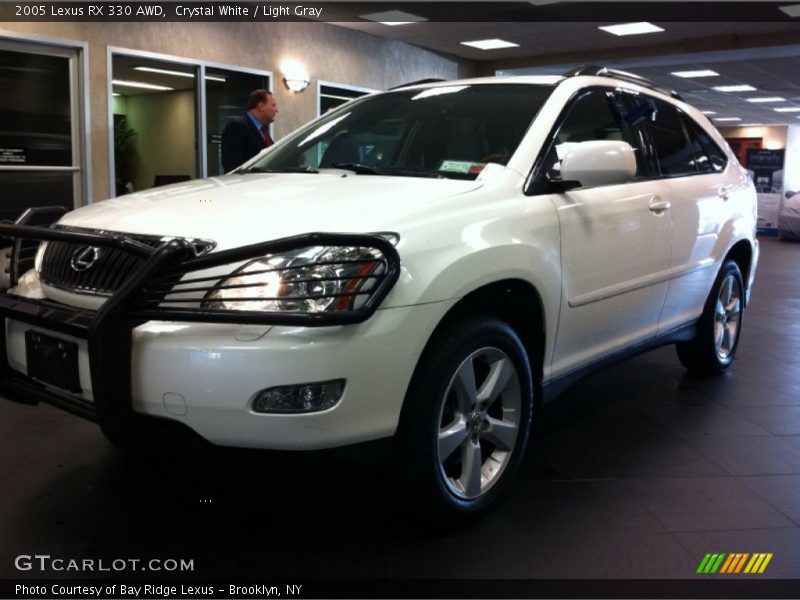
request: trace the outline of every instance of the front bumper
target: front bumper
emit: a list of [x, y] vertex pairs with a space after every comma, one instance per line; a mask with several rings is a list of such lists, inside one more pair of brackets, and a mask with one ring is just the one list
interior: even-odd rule
[[[58, 303], [0, 292], [0, 396], [27, 403], [47, 402], [97, 422], [108, 433], [119, 429], [137, 413], [181, 421], [211, 442], [224, 445], [281, 449], [313, 449], [339, 446], [388, 436], [394, 432], [406, 387], [424, 343], [452, 302], [377, 311], [376, 301], [360, 314], [328, 323], [317, 314], [307, 322], [281, 315], [216, 315], [184, 308], [164, 311], [138, 308], [135, 301], [150, 280], [185, 269], [187, 264], [204, 267], [219, 260], [219, 254], [187, 259], [187, 247], [174, 240], [155, 250], [133, 277], [95, 312]], [[27, 377], [24, 333], [30, 329], [77, 343], [81, 391], [74, 394]], [[335, 407], [322, 412], [285, 415], [253, 413], [250, 406], [255, 393], [268, 387], [340, 379], [348, 380], [344, 396]], [[367, 243], [378, 246], [391, 263], [380, 302], [396, 279], [400, 264], [393, 247], [380, 237], [321, 235], [313, 242]], [[55, 231], [2, 225], [1, 234], [52, 240]], [[268, 251], [269, 244], [246, 247], [248, 253]], [[116, 244], [119, 240], [85, 239], [90, 244]], [[247, 258], [240, 248], [234, 258]]]

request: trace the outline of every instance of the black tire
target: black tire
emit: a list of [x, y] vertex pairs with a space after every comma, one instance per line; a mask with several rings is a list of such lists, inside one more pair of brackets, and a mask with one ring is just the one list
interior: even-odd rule
[[[520, 464], [529, 436], [533, 408], [534, 384], [526, 351], [516, 332], [506, 323], [489, 316], [470, 316], [454, 321], [440, 329], [429, 342], [419, 361], [406, 395], [396, 438], [394, 462], [400, 481], [400, 510], [415, 521], [447, 527], [460, 524], [480, 516], [490, 509], [502, 495]], [[465, 384], [471, 370], [474, 384]], [[468, 470], [469, 464], [476, 465], [476, 469]], [[468, 392], [472, 386], [474, 397]]]
[[745, 292], [742, 275], [736, 262], [728, 260], [723, 263], [707, 300], [702, 314], [697, 324], [697, 333], [692, 340], [676, 344], [677, 354], [682, 365], [695, 374], [706, 375], [721, 373], [731, 365], [737, 348], [742, 327]]

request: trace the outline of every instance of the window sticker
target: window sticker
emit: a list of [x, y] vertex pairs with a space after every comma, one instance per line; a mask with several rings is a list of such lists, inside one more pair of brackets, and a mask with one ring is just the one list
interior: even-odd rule
[[479, 162], [452, 160], [443, 160], [440, 165], [438, 171], [468, 174], [476, 174], [482, 172], [487, 163]]

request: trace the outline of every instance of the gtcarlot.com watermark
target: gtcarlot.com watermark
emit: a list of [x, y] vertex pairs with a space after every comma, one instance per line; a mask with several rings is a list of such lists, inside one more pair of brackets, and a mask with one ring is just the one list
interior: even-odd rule
[[21, 554], [15, 558], [14, 565], [17, 570], [26, 572], [47, 573], [75, 572], [91, 574], [96, 573], [122, 573], [145, 572], [163, 573], [186, 572], [194, 572], [194, 559], [172, 558], [152, 558], [148, 559], [134, 558], [75, 558], [55, 557], [48, 554]]

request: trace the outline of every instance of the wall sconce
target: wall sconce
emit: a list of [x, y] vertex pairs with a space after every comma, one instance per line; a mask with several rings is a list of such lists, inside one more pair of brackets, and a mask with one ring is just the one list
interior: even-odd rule
[[310, 79], [303, 66], [295, 60], [288, 60], [284, 62], [282, 67], [284, 83], [288, 89], [294, 92], [299, 92], [303, 90], [308, 86]]

